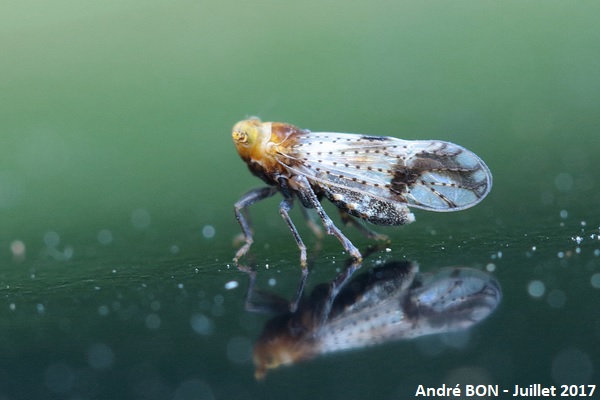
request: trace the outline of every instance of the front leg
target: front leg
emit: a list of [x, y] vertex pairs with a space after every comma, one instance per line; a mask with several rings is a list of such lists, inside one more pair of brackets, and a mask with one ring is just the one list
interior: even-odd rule
[[334, 224], [333, 222], [326, 213], [316, 195], [312, 189], [306, 177], [298, 175], [290, 179], [290, 185], [293, 189], [299, 191], [303, 199], [307, 200], [316, 211], [320, 218], [328, 234], [337, 237], [347, 252], [357, 261], [361, 261], [362, 257], [360, 252], [342, 233]]
[[246, 210], [248, 207], [257, 202], [272, 196], [278, 191], [277, 187], [271, 186], [251, 190], [243, 196], [239, 201], [235, 203], [235, 215], [242, 229], [246, 243], [238, 250], [233, 260], [236, 264], [239, 259], [247, 253], [253, 242], [253, 235], [251, 225]]

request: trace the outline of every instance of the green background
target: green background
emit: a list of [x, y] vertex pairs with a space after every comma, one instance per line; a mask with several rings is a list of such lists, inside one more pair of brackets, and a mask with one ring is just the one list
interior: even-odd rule
[[[403, 398], [414, 395], [417, 385], [493, 383], [512, 390], [514, 384], [598, 384], [600, 321], [597, 307], [600, 296], [600, 201], [598, 157], [600, 150], [600, 3], [581, 1], [383, 1], [223, 2], [162, 1], [90, 2], [25, 0], [0, 6], [0, 398], [306, 398]], [[273, 373], [263, 384], [254, 382], [249, 350], [267, 317], [243, 312], [246, 277], [231, 264], [239, 231], [232, 205], [245, 192], [260, 185], [237, 156], [230, 135], [234, 122], [253, 115], [318, 131], [354, 132], [414, 139], [445, 139], [467, 147], [485, 160], [494, 175], [494, 189], [479, 206], [459, 213], [441, 214], [416, 210], [415, 225], [381, 230], [392, 237], [391, 252], [375, 253], [362, 268], [390, 259], [417, 260], [423, 272], [449, 265], [494, 269], [505, 295], [498, 311], [466, 335], [426, 338], [325, 357]], [[259, 284], [291, 297], [299, 274], [298, 251], [277, 210], [277, 198], [252, 207], [257, 237], [250, 257], [257, 265]], [[327, 237], [312, 269], [309, 286], [332, 278], [344, 259], [339, 242]], [[350, 228], [344, 230], [360, 248], [370, 243]], [[298, 223], [308, 245], [315, 248], [309, 231]], [[546, 288], [538, 298], [532, 294], [530, 283]], [[223, 285], [231, 280], [241, 285], [229, 291]], [[13, 248], [25, 244], [23, 257]]]

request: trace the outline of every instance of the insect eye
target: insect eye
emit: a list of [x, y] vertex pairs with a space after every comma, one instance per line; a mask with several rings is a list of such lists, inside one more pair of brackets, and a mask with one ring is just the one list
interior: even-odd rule
[[236, 142], [241, 143], [243, 144], [248, 142], [248, 135], [246, 132], [242, 131], [234, 131], [233, 134], [233, 138]]

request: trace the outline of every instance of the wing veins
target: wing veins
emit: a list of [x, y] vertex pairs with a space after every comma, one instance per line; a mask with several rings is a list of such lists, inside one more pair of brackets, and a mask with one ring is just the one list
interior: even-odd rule
[[[428, 189], [437, 196], [449, 206], [449, 208], [458, 208], [458, 205], [449, 199], [443, 194], [431, 187], [425, 182], [421, 180], [420, 184], [426, 188], [427, 189]], [[416, 199], [411, 194], [411, 198], [413, 198], [416, 202]], [[443, 186], [445, 185], [441, 185], [439, 186]], [[410, 194], [410, 190], [408, 193]]]
[[[323, 171], [347, 181], [370, 186], [380, 190], [389, 189], [389, 196], [381, 195], [370, 192], [365, 193], [369, 196], [384, 202], [403, 204], [423, 209], [439, 211], [452, 211], [469, 207], [476, 203], [472, 201], [464, 204], [459, 205], [434, 188], [435, 186], [444, 187], [452, 187], [457, 189], [469, 191], [479, 200], [483, 197], [478, 188], [487, 185], [487, 179], [473, 185], [461, 185], [459, 181], [450, 176], [450, 183], [439, 180], [418, 180], [407, 186], [408, 190], [404, 192], [395, 191], [390, 186], [390, 181], [386, 179], [379, 180], [375, 177], [382, 174], [391, 179], [394, 170], [390, 169], [381, 171], [364, 169], [356, 170], [349, 167], [341, 168], [336, 164], [326, 163], [314, 157], [326, 166]], [[278, 163], [294, 173], [306, 176], [312, 181], [327, 187], [332, 187], [353, 192], [359, 194], [365, 194], [364, 190], [341, 183], [317, 177], [315, 173], [315, 168], [304, 160], [292, 155], [277, 151], [279, 156], [294, 161], [308, 169], [311, 173], [286, 164], [277, 159]], [[410, 189], [419, 186], [428, 190], [447, 205], [444, 207], [437, 207], [421, 201], [412, 194]], [[452, 173], [474, 172], [483, 168], [479, 164], [471, 168], [455, 167], [431, 169], [425, 172]], [[404, 199], [410, 198], [411, 201], [394, 199], [394, 196], [404, 197]], [[371, 148], [381, 148], [390, 146], [375, 145]], [[342, 150], [337, 150], [333, 153], [338, 153]], [[408, 160], [417, 155], [411, 155]], [[326, 150], [321, 153], [330, 153]], [[337, 162], [342, 165], [346, 163]]]
[[[308, 175], [297, 169], [288, 165], [284, 164], [280, 161], [277, 161], [287, 169], [299, 175], [306, 176], [309, 181], [313, 181], [321, 184], [325, 187], [330, 187], [332, 186], [341, 189], [350, 191], [356, 193], [365, 193], [359, 189], [353, 187], [330, 181], [319, 178], [313, 175]], [[407, 202], [398, 200], [392, 199], [388, 197], [383, 197], [372, 193], [368, 193], [368, 196], [379, 200], [383, 202], [390, 202], [394, 203], [407, 204]]]

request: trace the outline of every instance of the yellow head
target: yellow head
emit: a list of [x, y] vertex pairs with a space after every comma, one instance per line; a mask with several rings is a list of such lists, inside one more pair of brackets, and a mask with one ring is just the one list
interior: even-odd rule
[[263, 380], [267, 374], [268, 370], [275, 369], [281, 366], [287, 366], [306, 359], [314, 357], [312, 345], [312, 341], [306, 343], [285, 333], [269, 340], [259, 340], [254, 349], [253, 359], [255, 366], [255, 378], [258, 380]]
[[257, 161], [261, 160], [264, 156], [266, 146], [271, 137], [271, 123], [269, 122], [262, 123], [260, 119], [256, 118], [252, 118], [247, 120], [243, 120], [237, 123], [233, 128], [232, 136], [238, 152], [242, 159], [246, 161], [252, 160]]
[[253, 361], [255, 365], [255, 378], [258, 380], [262, 380], [266, 377], [268, 370], [277, 368], [284, 363], [283, 362], [287, 358], [285, 354], [283, 358], [282, 358], [278, 351], [274, 351], [270, 347], [272, 346], [259, 345], [254, 349]]

